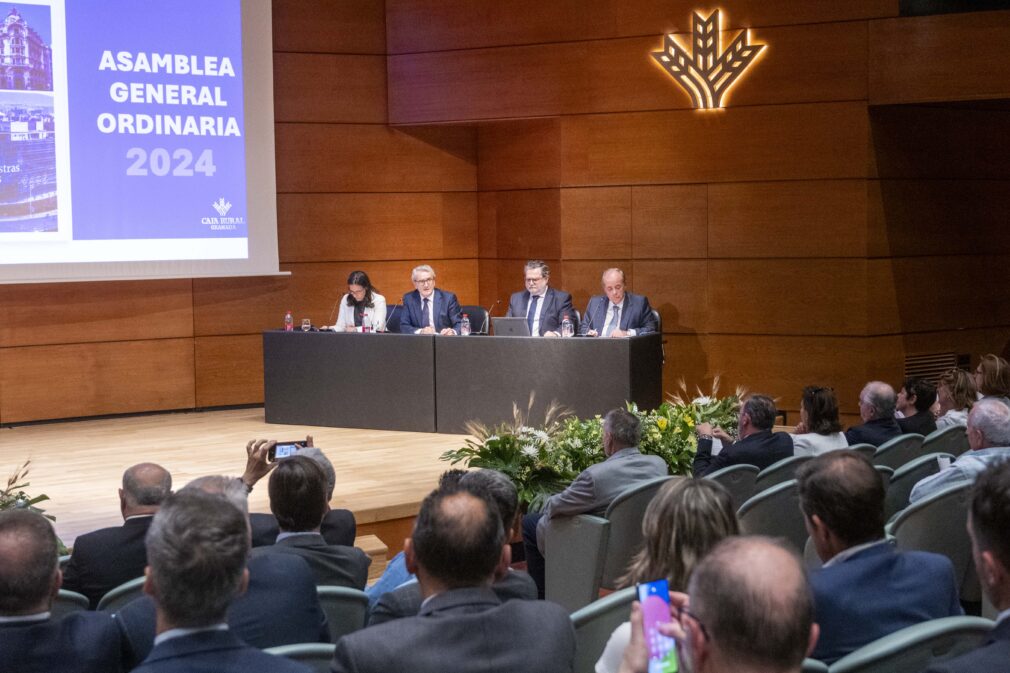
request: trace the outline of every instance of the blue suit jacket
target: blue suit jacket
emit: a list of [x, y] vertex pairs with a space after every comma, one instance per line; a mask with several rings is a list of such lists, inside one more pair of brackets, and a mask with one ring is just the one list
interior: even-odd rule
[[[268, 555], [250, 559], [248, 566], [250, 577], [248, 591], [233, 601], [228, 611], [227, 620], [232, 633], [244, 642], [259, 648], [265, 648], [305, 642], [330, 642], [329, 631], [319, 601], [314, 577], [307, 563], [299, 557], [288, 555]], [[128, 656], [128, 664], [135, 665], [144, 660], [152, 650], [155, 633], [155, 606], [149, 596], [143, 596], [124, 606], [114, 617], [123, 634]]]
[[[446, 328], [450, 327], [458, 333], [462, 315], [456, 294], [436, 288], [431, 298], [434, 302], [433, 311], [435, 323], [433, 327], [437, 333]], [[400, 313], [400, 332], [412, 335], [416, 330], [421, 329], [422, 313], [422, 299], [419, 292], [416, 290], [403, 296], [403, 309]]]
[[845, 433], [849, 446], [862, 443], [870, 444], [878, 447], [882, 444], [894, 438], [899, 436], [903, 433], [896, 419], [892, 418], [872, 419], [864, 424], [849, 428]]
[[107, 592], [125, 582], [143, 576], [146, 563], [145, 536], [154, 516], [142, 516], [125, 521], [122, 526], [100, 529], [78, 537], [73, 546], [73, 552], [65, 570], [62, 588], [88, 596], [91, 610], [96, 609], [98, 602]]
[[914, 551], [899, 552], [886, 542], [865, 549], [839, 563], [813, 572], [810, 579], [815, 605], [815, 621], [820, 625], [820, 636], [812, 657], [829, 664], [862, 646], [902, 628], [933, 619], [963, 614], [960, 604], [958, 587], [950, 559], [937, 554]]
[[788, 433], [777, 433], [767, 430], [750, 435], [743, 439], [723, 447], [718, 456], [712, 456], [712, 440], [704, 439], [698, 441], [697, 453], [693, 465], [693, 474], [697, 477], [701, 477], [728, 466], [739, 464], [755, 465], [760, 470], [794, 454], [792, 438]]
[[229, 631], [206, 631], [170, 639], [154, 647], [147, 659], [133, 671], [142, 673], [311, 673], [311, 669], [301, 664], [285, 658], [268, 654], [247, 645]]
[[[619, 329], [626, 331], [630, 329], [636, 330], [636, 334], [646, 334], [656, 332], [658, 327], [647, 297], [626, 292], [621, 316]], [[580, 326], [580, 333], [584, 334], [591, 329], [601, 334], [606, 324], [610, 307], [609, 299], [604, 295], [597, 295], [590, 298]]]
[[926, 673], [983, 673], [989, 671], [1004, 671], [1010, 668], [1010, 620], [1004, 619], [995, 626], [986, 642], [980, 647], [964, 654], [935, 665], [927, 669]]
[[0, 624], [0, 670], [22, 673], [115, 673], [126, 670], [121, 637], [111, 616], [106, 613], [76, 612], [61, 619], [30, 623], [12, 623]]
[[[543, 304], [540, 310], [539, 337], [548, 331], [560, 332], [560, 326], [565, 314], [569, 315], [570, 319], [574, 321], [576, 317], [570, 294], [548, 286], [543, 299]], [[506, 316], [526, 318], [530, 299], [530, 292], [526, 290], [511, 295], [509, 307]]]

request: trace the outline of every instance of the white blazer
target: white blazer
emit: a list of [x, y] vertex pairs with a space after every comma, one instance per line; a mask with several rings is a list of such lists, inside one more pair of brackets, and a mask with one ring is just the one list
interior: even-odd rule
[[[363, 325], [368, 325], [372, 331], [385, 331], [386, 311], [386, 299], [381, 295], [373, 292], [373, 307], [365, 307], [364, 312]], [[333, 329], [338, 332], [345, 331], [346, 327], [355, 326], [354, 307], [347, 304], [348, 293], [340, 298], [338, 317]]]

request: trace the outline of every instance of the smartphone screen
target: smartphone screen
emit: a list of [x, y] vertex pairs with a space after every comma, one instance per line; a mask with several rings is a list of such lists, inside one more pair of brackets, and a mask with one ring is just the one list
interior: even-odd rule
[[678, 673], [678, 663], [674, 639], [659, 633], [658, 624], [671, 622], [668, 582], [665, 578], [651, 582], [637, 585], [638, 598], [642, 608], [644, 623], [644, 633], [649, 653], [648, 673]]
[[305, 441], [290, 442], [278, 443], [269, 450], [267, 459], [269, 463], [296, 455], [299, 450], [305, 446]]

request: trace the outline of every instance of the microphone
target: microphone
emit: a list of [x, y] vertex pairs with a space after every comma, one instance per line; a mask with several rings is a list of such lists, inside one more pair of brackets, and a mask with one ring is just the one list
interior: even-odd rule
[[382, 326], [382, 331], [388, 333], [388, 323], [391, 318], [395, 313], [396, 309], [402, 306], [399, 304], [395, 304], [392, 308], [387, 315], [383, 325]]
[[492, 311], [496, 308], [498, 304], [500, 304], [502, 300], [500, 298], [490, 305], [486, 311], [486, 317], [484, 323], [480, 332], [484, 334], [489, 333], [488, 326]]

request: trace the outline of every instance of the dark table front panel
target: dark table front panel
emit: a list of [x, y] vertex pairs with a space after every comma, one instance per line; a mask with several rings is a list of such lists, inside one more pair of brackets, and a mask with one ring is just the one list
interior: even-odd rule
[[267, 423], [435, 432], [435, 403], [434, 337], [416, 335], [270, 331], [263, 334], [264, 358], [265, 419]]
[[542, 423], [547, 408], [553, 400], [567, 407], [580, 417], [591, 417], [633, 400], [646, 409], [654, 408], [662, 402], [662, 335], [653, 334], [623, 339], [603, 339], [583, 338], [557, 339], [506, 337], [439, 338], [435, 344], [437, 430], [452, 433], [464, 432], [467, 421], [478, 420], [489, 425], [513, 420], [513, 402], [525, 413], [532, 390], [536, 393], [529, 420], [534, 426]]

